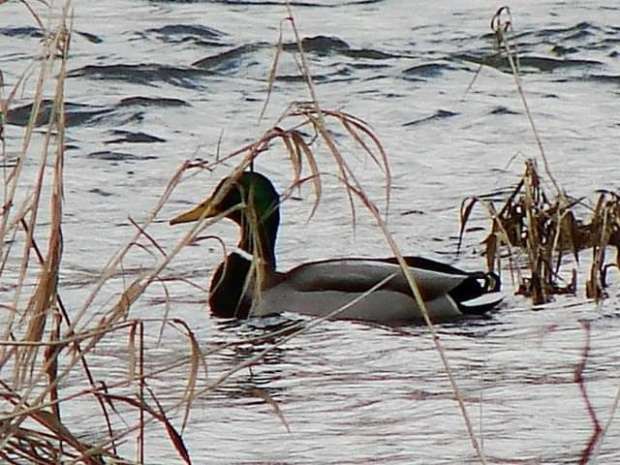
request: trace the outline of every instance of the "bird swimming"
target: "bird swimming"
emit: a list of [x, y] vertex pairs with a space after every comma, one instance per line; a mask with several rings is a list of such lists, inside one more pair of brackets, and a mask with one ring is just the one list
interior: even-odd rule
[[[396, 324], [421, 321], [423, 316], [396, 257], [384, 258], [344, 258], [315, 261], [302, 264], [286, 272], [277, 272], [275, 248], [280, 221], [279, 195], [271, 181], [259, 172], [245, 172], [223, 179], [208, 199], [190, 210], [170, 220], [173, 225], [222, 215], [238, 224], [242, 233], [237, 250], [229, 254], [216, 270], [211, 282], [208, 304], [215, 317], [242, 318], [290, 312], [313, 316], [325, 316], [344, 306], [342, 311], [333, 314], [333, 318], [361, 320], [387, 324]], [[419, 288], [430, 318], [434, 321], [443, 321], [484, 314], [496, 307], [502, 299], [499, 277], [493, 272], [467, 272], [447, 264], [420, 257], [409, 256], [404, 259]]]

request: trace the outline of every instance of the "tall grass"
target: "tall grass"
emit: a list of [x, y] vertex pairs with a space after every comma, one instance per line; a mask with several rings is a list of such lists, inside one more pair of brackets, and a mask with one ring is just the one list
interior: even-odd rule
[[[477, 196], [464, 200], [461, 206], [461, 238], [475, 204], [482, 203], [491, 221], [490, 230], [484, 242], [488, 269], [501, 269], [502, 257], [508, 257], [510, 272], [515, 275], [518, 286], [517, 293], [530, 297], [534, 304], [548, 303], [556, 294], [574, 294], [578, 293], [577, 268], [580, 263], [580, 251], [592, 249], [592, 257], [588, 278], [584, 287], [586, 296], [597, 300], [604, 297], [607, 284], [607, 275], [610, 268], [620, 268], [620, 194], [608, 191], [599, 191], [592, 205], [582, 198], [572, 198], [558, 183], [554, 177], [526, 97], [520, 75], [517, 50], [511, 39], [513, 21], [508, 7], [501, 7], [493, 17], [491, 27], [495, 33], [499, 52], [506, 56], [522, 103], [536, 141], [540, 160], [545, 168], [541, 174], [536, 158], [527, 159], [524, 164], [524, 173], [514, 189], [500, 207]], [[616, 262], [607, 262], [606, 257], [609, 245], [616, 248]], [[574, 258], [574, 267], [569, 270], [565, 259], [568, 254]], [[551, 194], [543, 187], [550, 182], [555, 191]], [[580, 218], [580, 211], [589, 211], [589, 218]], [[520, 264], [525, 261], [525, 270]]]
[[[39, 54], [33, 61], [36, 79], [32, 88], [26, 74], [16, 82], [2, 101], [1, 136], [12, 130], [3, 125], [17, 95], [31, 96], [32, 104], [30, 119], [15, 159], [8, 158], [13, 151], [2, 138], [3, 178], [3, 196], [0, 229], [0, 276], [3, 288], [2, 323], [0, 347], [0, 406], [0, 458], [3, 463], [48, 463], [73, 462], [96, 464], [117, 460], [117, 444], [132, 435], [139, 440], [139, 462], [144, 456], [144, 426], [150, 418], [160, 422], [166, 429], [180, 456], [189, 460], [179, 435], [167, 419], [164, 410], [149, 406], [148, 397], [158, 406], [146, 382], [153, 374], [144, 371], [144, 351], [143, 322], [128, 317], [130, 306], [139, 298], [165, 265], [166, 260], [131, 282], [99, 321], [82, 323], [101, 287], [117, 270], [122, 259], [145, 231], [137, 227], [135, 237], [123, 247], [103, 271], [93, 292], [85, 298], [82, 308], [66, 309], [58, 285], [63, 253], [63, 182], [65, 138], [64, 87], [71, 35], [70, 2], [66, 1], [58, 11], [48, 10], [50, 27], [46, 28], [35, 7], [27, 2], [22, 3], [44, 34]], [[125, 334], [128, 353], [133, 356], [127, 378], [108, 380], [94, 377], [90, 368], [93, 351], [101, 341], [113, 333]], [[88, 413], [96, 424], [95, 417], [107, 425], [107, 438], [93, 443], [82, 439], [63, 422], [63, 408], [91, 398], [100, 411]], [[187, 388], [190, 392], [196, 379], [201, 357], [190, 331], [177, 322], [172, 321], [165, 324], [181, 327], [190, 341], [189, 355], [182, 365], [187, 366]], [[123, 429], [113, 429], [111, 417], [119, 404], [126, 404], [139, 412], [140, 421]], [[69, 393], [59, 387], [69, 380], [82, 379], [87, 388]], [[135, 387], [136, 396], [114, 394], [121, 387]], [[43, 104], [52, 101], [50, 112], [42, 112]]]

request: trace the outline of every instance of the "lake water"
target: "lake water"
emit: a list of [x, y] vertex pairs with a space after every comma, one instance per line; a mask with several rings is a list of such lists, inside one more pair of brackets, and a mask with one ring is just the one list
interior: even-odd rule
[[[291, 102], [310, 99], [292, 53], [293, 38], [284, 5], [275, 1], [84, 1], [74, 3], [73, 33], [66, 88], [68, 123], [65, 161], [64, 250], [60, 292], [68, 310], [76, 318], [108, 260], [137, 232], [128, 217], [140, 223], [150, 215], [174, 172], [188, 159], [213, 160], [261, 137]], [[499, 192], [517, 184], [526, 157], [538, 157], [538, 150], [512, 76], [506, 66], [478, 66], [496, 53], [490, 23], [498, 3], [487, 1], [308, 1], [292, 4], [301, 37], [327, 37], [308, 44], [307, 53], [322, 108], [348, 112], [369, 123], [389, 155], [393, 187], [388, 225], [403, 253], [423, 255], [474, 270], [484, 268], [479, 230], [466, 235], [461, 255], [456, 256], [460, 201], [469, 196]], [[261, 361], [231, 376], [222, 386], [195, 399], [183, 438], [194, 463], [234, 464], [430, 464], [479, 463], [443, 365], [426, 327], [383, 328], [352, 322], [325, 322], [269, 352]], [[620, 338], [619, 283], [612, 280], [609, 298], [598, 304], [584, 299], [585, 267], [579, 272], [580, 295], [563, 297], [536, 311], [525, 298], [514, 295], [509, 271], [502, 270], [507, 298], [493, 318], [436, 327], [487, 463], [578, 464], [595, 429], [575, 375], [590, 336], [590, 350], [584, 373], [587, 395], [603, 427], [610, 420], [620, 384]], [[527, 1], [512, 4], [513, 25], [520, 55], [524, 90], [556, 180], [572, 195], [594, 198], [595, 189], [620, 190], [620, 4], [602, 1]], [[188, 376], [189, 342], [169, 326], [159, 340], [162, 318], [184, 319], [205, 352], [225, 343], [232, 344], [207, 356], [208, 374], [201, 371], [198, 386], [205, 389], [222, 374], [270, 346], [271, 341], [250, 341], [270, 330], [263, 323], [231, 324], [211, 318], [205, 303], [207, 282], [222, 256], [218, 243], [206, 240], [181, 252], [161, 275], [186, 279], [153, 283], [127, 316], [154, 320], [147, 327], [147, 366], [154, 369], [185, 360], [182, 367], [157, 374], [148, 384], [164, 408], [182, 401]], [[307, 188], [283, 205], [283, 220], [278, 247], [279, 267], [284, 270], [305, 261], [338, 256], [385, 256], [390, 250], [370, 215], [358, 204], [355, 229], [348, 202], [334, 176], [325, 176], [323, 203], [310, 221], [313, 195]], [[40, 50], [41, 33], [21, 2], [0, 3], [0, 67], [5, 83], [2, 99], [24, 74], [31, 90], [17, 93], [13, 109], [29, 104], [36, 76], [29, 69]], [[206, 196], [234, 165], [234, 161], [209, 172], [194, 172], [177, 189], [147, 231], [164, 250], [170, 251], [189, 228], [168, 226], [167, 220]], [[76, 325], [81, 329], [93, 326], [136, 275], [157, 265], [162, 256], [144, 239], [145, 248], [134, 248]], [[111, 386], [128, 378], [127, 332], [106, 337], [88, 358], [96, 378]], [[96, 406], [86, 399], [65, 403], [62, 417], [71, 430], [95, 443], [104, 430], [87, 410]], [[377, 166], [349, 145], [344, 154], [371, 197], [384, 207], [384, 184]], [[149, 425], [146, 463], [182, 463], [161, 426]], [[292, 169], [282, 149], [276, 146], [255, 164], [283, 190], [292, 178]], [[5, 133], [8, 166], [19, 153], [29, 110], [9, 112]], [[610, 425], [595, 454], [600, 464], [620, 463], [620, 427], [617, 420]], [[269, 105], [260, 121], [280, 30], [286, 45]], [[223, 221], [204, 232], [222, 236], [230, 247], [237, 243], [237, 228]], [[81, 374], [64, 379], [61, 392], [69, 394], [87, 386]], [[318, 159], [324, 172], [336, 172], [323, 146]], [[19, 256], [4, 270], [5, 285], [18, 273]], [[121, 445], [119, 454], [133, 458], [135, 440]], [[35, 148], [25, 167], [33, 175], [39, 161]], [[180, 429], [183, 411], [171, 410], [168, 417]], [[128, 406], [119, 409], [129, 423], [137, 417]], [[471, 225], [486, 227], [481, 209]], [[44, 243], [47, 217], [43, 211], [40, 242]], [[117, 388], [123, 394], [135, 392], [135, 384]], [[37, 148], [44, 136], [41, 128], [32, 144]], [[0, 373], [4, 381], [11, 379], [8, 365]], [[125, 424], [116, 416], [113, 425], [121, 431]], [[18, 196], [27, 195], [27, 175]], [[289, 429], [273, 410], [276, 403]]]

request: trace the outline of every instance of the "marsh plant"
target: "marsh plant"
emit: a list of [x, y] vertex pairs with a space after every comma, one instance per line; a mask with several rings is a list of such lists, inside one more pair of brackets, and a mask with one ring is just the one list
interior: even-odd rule
[[[609, 191], [599, 191], [593, 203], [583, 198], [574, 199], [557, 182], [552, 173], [525, 96], [521, 82], [517, 49], [511, 42], [512, 22], [509, 8], [501, 7], [490, 22], [497, 41], [498, 54], [508, 63], [537, 143], [544, 170], [540, 171], [536, 159], [528, 158], [524, 163], [524, 174], [502, 203], [485, 200], [486, 196], [474, 196], [463, 201], [460, 214], [462, 238], [474, 206], [479, 203], [483, 204], [490, 220], [490, 227], [484, 242], [488, 270], [501, 269], [503, 261], [508, 261], [507, 269], [518, 282], [517, 293], [531, 298], [534, 304], [547, 303], [555, 294], [574, 294], [578, 293], [577, 268], [581, 262], [580, 252], [591, 249], [592, 257], [585, 289], [586, 297], [597, 299], [604, 297], [609, 269], [620, 267], [620, 195]], [[616, 261], [607, 260], [608, 247], [616, 247]], [[574, 258], [573, 267], [565, 259], [568, 254]], [[552, 186], [551, 193], [544, 187]]]

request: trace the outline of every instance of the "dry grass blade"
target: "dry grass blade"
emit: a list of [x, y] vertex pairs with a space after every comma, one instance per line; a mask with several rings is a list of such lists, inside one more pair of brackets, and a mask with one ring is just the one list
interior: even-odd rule
[[[33, 246], [33, 237], [39, 210], [48, 156], [52, 142], [52, 135], [56, 133], [56, 153], [53, 177], [53, 190], [51, 198], [51, 213], [50, 236], [47, 256], [44, 261], [35, 292], [30, 300], [26, 314], [30, 317], [25, 337], [26, 340], [41, 340], [47, 319], [47, 312], [54, 301], [57, 290], [58, 273], [62, 252], [62, 233], [61, 229], [62, 209], [62, 191], [64, 144], [64, 105], [63, 79], [58, 79], [55, 91], [55, 98], [45, 136], [34, 193], [29, 208], [30, 213], [24, 250], [24, 257], [22, 261], [20, 282], [24, 282], [28, 270], [30, 251]], [[69, 43], [63, 21], [49, 46], [51, 50], [63, 49], [63, 58], [60, 72], [64, 76]], [[42, 102], [42, 91], [38, 91], [31, 115], [31, 124], [28, 129], [25, 144], [29, 143], [35, 120]], [[22, 355], [22, 367], [30, 366], [30, 372], [34, 369], [36, 355], [32, 350], [27, 348]], [[42, 88], [43, 82], [50, 71], [51, 63], [41, 67], [38, 85]], [[19, 377], [24, 381], [29, 370], [24, 370]], [[15, 299], [19, 299], [19, 292], [15, 292]], [[24, 218], [21, 223], [26, 223]]]
[[[458, 238], [457, 249], [457, 254], [460, 250], [466, 226], [468, 222], [474, 206], [479, 202], [479, 198], [474, 196], [474, 197], [467, 198], [462, 201], [460, 209], [460, 225], [461, 225]], [[494, 252], [491, 256], [495, 256]], [[487, 257], [489, 256], [487, 253]]]
[[322, 119], [321, 109], [320, 108], [319, 103], [312, 78], [308, 61], [303, 49], [303, 43], [299, 34], [292, 11], [290, 1], [286, 0], [286, 7], [288, 14], [287, 20], [290, 22], [301, 61], [301, 71], [306, 81], [307, 88], [309, 92], [311, 101], [315, 108], [319, 114], [319, 118]]
[[[563, 196], [563, 192], [553, 176], [546, 156], [545, 151], [526, 98], [519, 72], [518, 53], [515, 52], [507, 35], [513, 31], [513, 21], [510, 8], [506, 6], [502, 6], [497, 11], [493, 17], [491, 23], [491, 27], [496, 35], [497, 42], [499, 47], [503, 47], [510, 65], [515, 82], [517, 88], [537, 144], [545, 169], [547, 175], [553, 184], [556, 190], [556, 195], [561, 198]], [[504, 20], [505, 15], [508, 19]]]
[[272, 398], [266, 390], [258, 388], [251, 388], [251, 394], [265, 401], [269, 405], [270, 405], [274, 412], [278, 417], [286, 429], [288, 433], [291, 433], [290, 427], [284, 415], [276, 401]]
[[[322, 193], [322, 186], [320, 176], [319, 167], [309, 146], [296, 130], [292, 135], [292, 138], [296, 153], [303, 153], [309, 165], [311, 174], [310, 178], [314, 186], [315, 200], [309, 218], [312, 218], [321, 201]], [[293, 185], [300, 181], [299, 173], [295, 173], [295, 179]]]
[[199, 367], [202, 366], [206, 378], [208, 372], [206, 360], [200, 349], [199, 345], [191, 328], [183, 321], [179, 319], [175, 319], [170, 322], [172, 324], [181, 326], [184, 330], [184, 334], [188, 337], [191, 343], [190, 365], [189, 374], [184, 394], [185, 404], [185, 408], [182, 426], [182, 432], [186, 428], [191, 410], [193, 395], [196, 389], [198, 378]]
[[[37, 24], [38, 26], [41, 30], [45, 30], [45, 27], [43, 22], [40, 17], [30, 4], [25, 0], [20, 0], [22, 4], [26, 7]], [[49, 7], [49, 6], [46, 2], [42, 0], [37, 0], [41, 3], [47, 7]]]
[[592, 463], [598, 463], [598, 454], [603, 444], [604, 440], [607, 436], [609, 430], [614, 421], [620, 405], [620, 386], [616, 391], [616, 393], [610, 411], [609, 417], [602, 429], [598, 440], [595, 445], [595, 446], [590, 455]]
[[591, 330], [590, 323], [582, 319], [581, 323], [586, 335], [586, 339], [583, 350], [581, 360], [574, 371], [574, 381], [578, 384], [581, 395], [593, 425], [593, 431], [589, 441], [583, 451], [579, 461], [580, 465], [585, 465], [589, 463], [593, 451], [603, 431], [599, 423], [598, 417], [587, 392], [585, 381], [583, 374], [590, 355], [590, 348]]
[[181, 435], [177, 432], [175, 428], [168, 419], [164, 410], [151, 389], [148, 390], [156, 404], [159, 411], [159, 418], [163, 423], [170, 439], [171, 440], [176, 451], [186, 464], [191, 465], [191, 461], [188, 449], [186, 447]]
[[[382, 145], [377, 137], [370, 129], [367, 124], [351, 115], [340, 112], [335, 113], [331, 113], [339, 119], [350, 135], [364, 150], [367, 154], [383, 172], [386, 181], [386, 202], [389, 207], [389, 203], [391, 190], [391, 175], [387, 155]], [[373, 143], [374, 147], [380, 155], [380, 159], [375, 155], [375, 151], [364, 141], [362, 135], [369, 137]]]
[[105, 397], [108, 402], [113, 403], [115, 402], [124, 403], [134, 407], [141, 413], [146, 413], [152, 418], [160, 422], [165, 428], [175, 448], [181, 455], [181, 456], [186, 463], [190, 463], [189, 454], [180, 434], [176, 430], [166, 416], [158, 401], [153, 397], [160, 411], [159, 412], [154, 409], [145, 402], [138, 399], [135, 399], [125, 396], [106, 394]]
[[[64, 344], [55, 344], [47, 346], [44, 352], [44, 356], [46, 371], [48, 378], [48, 383], [50, 386], [50, 402], [53, 406], [53, 411], [57, 420], [60, 421], [60, 409], [58, 403], [59, 398], [57, 385], [58, 365], [58, 356], [60, 352], [65, 346]], [[60, 331], [62, 320], [61, 312], [54, 312], [54, 319], [53, 328], [50, 332], [50, 342], [55, 343], [60, 339]]]
[[293, 138], [294, 131], [288, 132], [284, 131], [277, 127], [276, 126], [275, 130], [281, 132], [281, 139], [285, 146], [289, 155], [292, 166], [293, 164], [294, 178], [295, 180], [300, 179], [303, 167], [303, 161], [302, 152], [301, 148], [297, 146], [294, 142], [294, 136]]
[[282, 53], [283, 49], [283, 43], [282, 24], [281, 22], [279, 32], [279, 37], [277, 42], [275, 55], [269, 75], [268, 80], [268, 84], [267, 95], [259, 116], [259, 122], [263, 117], [265, 112], [268, 106], [270, 99], [276, 80], [276, 76], [280, 57]]
[[[365, 152], [374, 162], [378, 168], [382, 171], [384, 176], [388, 181], [391, 180], [390, 169], [387, 155], [380, 141], [366, 122], [346, 112], [338, 111], [323, 110], [324, 114], [335, 118], [340, 122], [347, 131], [350, 136]], [[380, 157], [376, 157], [375, 151], [364, 141], [364, 136], [370, 138]]]

